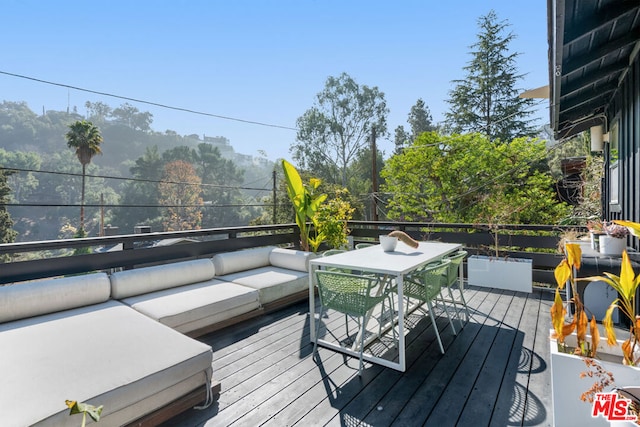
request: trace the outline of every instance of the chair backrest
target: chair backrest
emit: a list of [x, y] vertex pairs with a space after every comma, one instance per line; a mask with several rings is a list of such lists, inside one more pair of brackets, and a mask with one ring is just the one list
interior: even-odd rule
[[347, 251], [340, 249], [331, 249], [324, 251], [322, 254], [323, 258], [325, 256], [329, 256], [342, 253]]
[[384, 298], [384, 295], [376, 295], [374, 289], [377, 283], [377, 279], [373, 277], [349, 274], [337, 271], [316, 270], [316, 274], [319, 294], [323, 307], [332, 309], [344, 313], [356, 316], [364, 316], [368, 310], [372, 308]]
[[376, 245], [372, 243], [359, 243], [355, 245], [355, 249], [362, 249], [368, 247]]
[[468, 251], [461, 250], [444, 258], [449, 260], [450, 264], [447, 273], [447, 285], [450, 286], [458, 279], [459, 275], [459, 269], [460, 265], [464, 259], [468, 255]]
[[431, 300], [440, 293], [442, 286], [446, 286], [447, 280], [447, 274], [451, 261], [447, 259], [442, 259], [442, 260], [428, 264], [421, 270], [419, 272], [418, 276], [420, 279], [421, 284], [423, 288], [420, 299], [427, 300], [427, 299]]

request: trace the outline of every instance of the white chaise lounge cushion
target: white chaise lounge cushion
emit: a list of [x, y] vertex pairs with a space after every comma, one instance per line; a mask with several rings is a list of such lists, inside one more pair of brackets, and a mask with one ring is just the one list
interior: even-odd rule
[[220, 279], [259, 290], [260, 300], [260, 304], [267, 304], [308, 289], [309, 284], [308, 273], [300, 271], [288, 269], [272, 266], [268, 266], [221, 276]]
[[74, 308], [108, 301], [110, 294], [110, 284], [108, 276], [104, 273], [95, 273], [86, 275], [52, 279], [8, 285], [0, 287], [0, 323]]
[[3, 426], [79, 426], [82, 418], [78, 416], [70, 417], [64, 399], [81, 401], [104, 406], [102, 417], [98, 425], [111, 426], [125, 425], [193, 390], [204, 386], [211, 374], [212, 352], [210, 347], [169, 328], [137, 312], [124, 304], [113, 300], [101, 304], [0, 324], [0, 370], [2, 385], [0, 392], [0, 419]]
[[212, 279], [216, 273], [212, 261], [208, 259], [203, 259], [166, 264], [155, 266], [122, 271], [114, 273], [110, 276], [111, 284], [111, 297], [115, 299], [120, 299], [166, 289], [206, 281]]
[[259, 308], [258, 291], [251, 288], [214, 279], [205, 282], [173, 288], [142, 295], [127, 298], [122, 301], [144, 314], [183, 333], [187, 333], [237, 316]]
[[294, 250], [283, 248], [277, 248], [270, 252], [269, 258], [270, 264], [277, 267], [305, 272], [307, 272], [309, 261], [314, 255], [313, 253], [309, 252]]
[[262, 247], [254, 248], [231, 252], [217, 254], [213, 256], [212, 260], [215, 267], [215, 272], [217, 276], [225, 275], [241, 271], [249, 270], [270, 265], [269, 256], [276, 247], [271, 246], [267, 247]]

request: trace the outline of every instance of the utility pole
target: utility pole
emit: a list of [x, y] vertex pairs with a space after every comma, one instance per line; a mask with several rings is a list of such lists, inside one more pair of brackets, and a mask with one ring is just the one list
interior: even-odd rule
[[377, 159], [376, 136], [376, 131], [375, 127], [376, 126], [372, 127], [371, 140], [372, 166], [372, 217], [373, 221], [378, 221], [377, 200], [378, 187], [377, 172]]

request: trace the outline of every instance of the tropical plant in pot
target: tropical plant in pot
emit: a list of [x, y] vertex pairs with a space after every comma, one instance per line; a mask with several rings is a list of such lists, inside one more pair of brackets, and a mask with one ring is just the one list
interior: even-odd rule
[[[613, 393], [607, 388], [616, 386], [613, 390], [640, 384], [640, 350], [640, 319], [636, 315], [636, 293], [640, 284], [640, 277], [636, 276], [627, 252], [623, 251], [620, 275], [607, 272], [602, 275], [576, 279], [575, 274], [581, 263], [581, 251], [578, 243], [567, 243], [565, 251], [565, 257], [555, 270], [555, 276], [558, 283], [554, 303], [551, 308], [551, 315], [553, 327], [551, 337], [551, 363], [554, 417], [555, 425], [605, 425], [606, 421], [603, 417], [596, 417], [591, 409], [598, 407], [594, 402], [603, 397], [598, 393]], [[608, 308], [602, 321], [605, 337], [600, 337], [600, 332], [594, 315], [588, 316], [588, 309], [583, 306], [576, 284], [580, 281], [603, 281], [620, 295]], [[614, 326], [613, 315], [616, 309], [630, 321], [629, 332], [626, 340], [618, 340]], [[561, 291], [566, 285], [571, 287], [572, 294], [566, 302], [562, 300]], [[593, 405], [581, 408], [575, 405], [580, 400]], [[584, 378], [594, 381], [592, 385], [586, 385], [582, 382]], [[574, 306], [573, 313], [568, 315], [567, 307]], [[640, 224], [627, 223], [639, 227], [640, 232]]]
[[298, 172], [294, 166], [285, 160], [281, 160], [287, 186], [287, 193], [294, 207], [295, 212], [296, 222], [300, 231], [300, 245], [303, 250], [316, 252], [324, 237], [318, 230], [318, 220], [316, 214], [321, 204], [327, 198], [327, 194], [320, 194], [318, 188], [322, 182], [316, 178], [311, 178], [308, 185], [304, 184]]

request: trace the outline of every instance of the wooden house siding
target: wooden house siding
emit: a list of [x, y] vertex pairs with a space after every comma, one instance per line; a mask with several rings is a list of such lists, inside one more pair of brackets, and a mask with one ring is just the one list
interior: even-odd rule
[[[619, 208], [612, 207], [609, 203], [610, 180], [611, 180], [608, 157], [605, 166], [605, 177], [603, 189], [605, 203], [604, 207], [605, 219], [625, 219], [640, 222], [640, 55], [636, 55], [623, 81], [615, 95], [609, 107], [607, 117], [610, 130], [615, 120], [619, 120]], [[634, 245], [634, 249], [639, 250], [637, 239], [629, 239], [629, 244]]]

